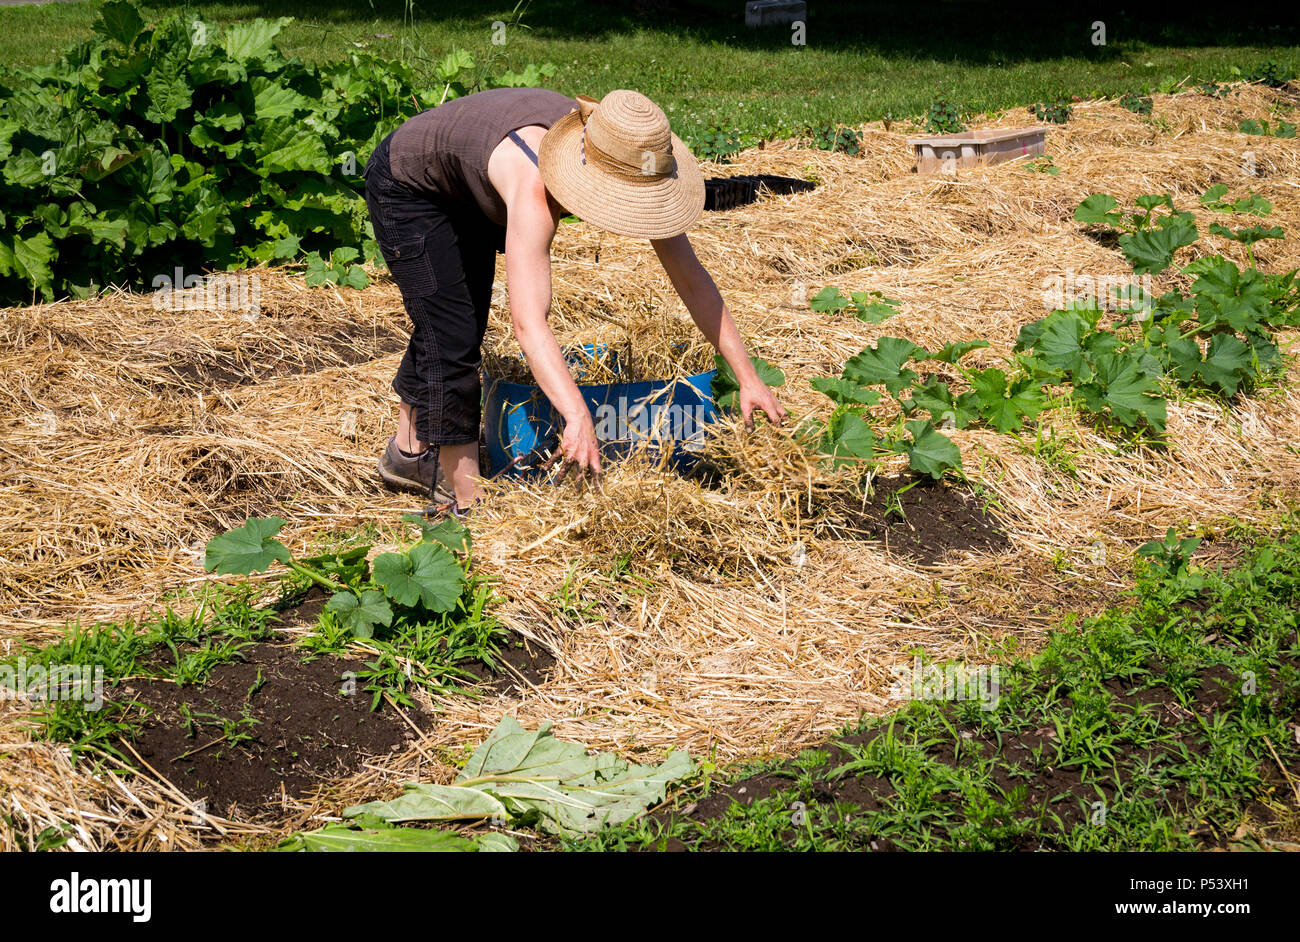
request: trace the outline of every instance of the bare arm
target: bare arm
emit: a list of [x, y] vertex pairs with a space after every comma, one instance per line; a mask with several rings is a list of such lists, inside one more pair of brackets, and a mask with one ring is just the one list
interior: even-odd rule
[[[548, 323], [552, 294], [549, 248], [558, 224], [559, 210], [547, 197], [544, 185], [530, 161], [516, 145], [507, 139], [494, 153], [489, 163], [489, 178], [507, 205], [506, 250], [506, 279], [513, 330], [539, 386], [564, 419], [566, 427], [562, 448], [566, 458], [599, 472], [599, 455], [590, 413], [581, 396]], [[536, 150], [544, 129], [524, 128], [519, 132]]]
[[758, 408], [779, 425], [786, 414], [769, 389], [759, 378], [733, 319], [712, 278], [697, 257], [686, 234], [669, 239], [652, 241], [656, 252], [675, 289], [683, 301], [700, 331], [723, 357], [740, 383], [742, 415], [747, 423], [752, 423], [752, 409]]

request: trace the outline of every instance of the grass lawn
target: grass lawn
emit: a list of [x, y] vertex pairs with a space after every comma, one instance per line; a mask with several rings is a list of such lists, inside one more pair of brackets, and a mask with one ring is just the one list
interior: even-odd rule
[[[553, 62], [557, 71], [547, 84], [567, 93], [599, 96], [619, 86], [645, 91], [668, 111], [678, 133], [691, 139], [712, 125], [753, 135], [773, 135], [811, 125], [920, 115], [939, 97], [976, 112], [1007, 108], [1061, 95], [1110, 96], [1155, 87], [1164, 79], [1225, 80], [1270, 58], [1292, 73], [1300, 71], [1300, 31], [1281, 13], [1252, 9], [1232, 10], [1231, 18], [1191, 17], [1179, 24], [1100, 13], [1094, 7], [1015, 10], [1007, 5], [980, 2], [940, 3], [934, 23], [925, 26], [896, 4], [811, 4], [805, 46], [792, 45], [790, 28], [746, 29], [740, 0], [702, 0], [681, 4], [654, 1], [582, 3], [536, 0], [526, 11], [523, 28], [507, 28], [505, 45], [493, 45], [493, 22], [512, 19], [509, 0], [414, 3], [412, 13], [398, 0], [339, 2], [199, 2], [187, 6], [209, 21], [224, 24], [256, 17], [294, 16], [283, 36], [283, 48], [308, 60], [333, 60], [360, 46], [428, 68], [454, 46], [469, 50], [481, 61], [494, 54], [493, 73], [535, 62]], [[43, 65], [89, 34], [99, 2], [0, 8], [0, 62], [14, 66]], [[162, 19], [183, 7], [176, 3], [145, 2], [146, 19]], [[1093, 45], [1093, 22], [1106, 23], [1106, 45]]]

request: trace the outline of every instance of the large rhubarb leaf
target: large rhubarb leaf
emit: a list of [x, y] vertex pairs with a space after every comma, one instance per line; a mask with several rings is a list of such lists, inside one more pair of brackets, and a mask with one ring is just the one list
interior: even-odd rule
[[403, 796], [384, 802], [371, 802], [346, 808], [342, 814], [347, 818], [356, 818], [363, 815], [370, 815], [387, 822], [480, 820], [507, 816], [506, 807], [488, 791], [456, 785], [442, 785], [407, 782]]
[[274, 41], [284, 27], [293, 20], [288, 17], [281, 17], [274, 20], [257, 19], [251, 22], [232, 25], [226, 32], [223, 41], [224, 50], [230, 58], [242, 63], [275, 55]]
[[563, 834], [589, 833], [643, 814], [648, 807], [664, 799], [668, 784], [694, 772], [694, 764], [684, 752], [673, 752], [659, 766], [631, 764], [608, 752], [591, 756], [583, 746], [554, 739], [549, 722], [535, 731], [526, 731], [512, 717], [505, 717], [474, 753], [455, 782], [451, 786], [407, 785], [407, 793], [391, 802], [374, 802], [344, 810], [345, 817], [372, 816], [386, 821], [447, 820], [504, 815], [520, 823], [534, 823], [543, 832]]
[[450, 831], [409, 828], [376, 828], [356, 829], [332, 823], [316, 831], [296, 834], [283, 842], [277, 849], [284, 851], [342, 852], [472, 852], [480, 849], [475, 842]]
[[92, 26], [95, 32], [129, 47], [144, 28], [145, 24], [135, 6], [125, 0], [112, 0], [101, 8], [99, 17]]

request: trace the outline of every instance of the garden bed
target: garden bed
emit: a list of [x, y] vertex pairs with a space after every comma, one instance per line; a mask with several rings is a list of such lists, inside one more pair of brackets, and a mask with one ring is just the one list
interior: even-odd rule
[[[1268, 528], [1300, 498], [1300, 376], [1291, 362], [1269, 387], [1231, 397], [1171, 388], [1164, 443], [1123, 437], [1081, 409], [1057, 408], [1010, 434], [980, 424], [941, 429], [960, 455], [963, 472], [926, 485], [901, 451], [884, 459], [869, 502], [860, 499], [863, 472], [840, 467], [795, 437], [806, 421], [824, 422], [834, 405], [809, 382], [835, 376], [849, 360], [891, 336], [933, 353], [956, 341], [988, 340], [961, 362], [969, 371], [1000, 368], [1024, 326], [1044, 318], [1043, 284], [1060, 275], [1131, 272], [1117, 238], [1098, 242], [1072, 215], [1090, 193], [1112, 193], [1126, 206], [1157, 189], [1189, 208], [1216, 183], [1269, 198], [1288, 238], [1253, 246], [1261, 270], [1284, 272], [1300, 265], [1299, 144], [1239, 132], [1242, 120], [1269, 120], [1290, 101], [1269, 89], [1243, 85], [1227, 97], [1157, 95], [1155, 117], [1135, 115], [1113, 102], [1084, 102], [1049, 136], [1056, 175], [1013, 163], [964, 171], [960, 182], [912, 175], [905, 130], [867, 127], [859, 158], [778, 141], [734, 156], [732, 173], [817, 177], [817, 190], [705, 216], [690, 235], [753, 351], [786, 375], [777, 394], [794, 419], [785, 429], [720, 422], [698, 479], [635, 461], [611, 468], [598, 489], [496, 483], [473, 521], [473, 571], [492, 586], [489, 613], [532, 658], [478, 692], [435, 695], [436, 720], [410, 741], [400, 717], [363, 761], [364, 740], [322, 751], [286, 811], [241, 792], [238, 818], [194, 825], [190, 787], [111, 775], [31, 731], [29, 704], [0, 702], [0, 802], [25, 808], [23, 820], [0, 830], [2, 846], [38, 845], [47, 829], [74, 820], [76, 847], [149, 850], [266, 841], [337, 816], [343, 805], [393, 796], [405, 780], [444, 781], [504, 714], [530, 729], [555, 720], [568, 740], [640, 760], [680, 748], [723, 765], [799, 755], [859, 718], [892, 712], [890, 669], [912, 657], [978, 660], [1003, 643], [1031, 653], [1068, 611], [1094, 611], [1129, 585], [1133, 549], [1173, 528], [1234, 548], [1251, 528]], [[118, 622], [161, 605], [192, 606], [207, 541], [255, 513], [277, 512], [288, 522], [279, 537], [298, 555], [339, 540], [401, 550], [414, 536], [399, 519], [420, 502], [379, 488], [374, 464], [398, 417], [390, 386], [407, 320], [397, 290], [379, 272], [366, 290], [303, 286], [301, 274], [262, 268], [261, 315], [253, 322], [231, 313], [161, 312], [146, 295], [7, 309], [0, 329], [0, 467], [0, 641], [51, 644], [69, 620]], [[580, 223], [563, 225], [554, 242], [552, 325], [562, 345], [633, 340], [666, 362], [708, 354], [645, 241], [618, 239]], [[899, 300], [883, 323], [809, 306], [825, 285]], [[516, 356], [503, 295], [492, 308], [485, 358]], [[1245, 246], [1206, 233], [1177, 263], [1219, 253], [1245, 266]], [[152, 754], [163, 762], [206, 741], [173, 724]], [[234, 663], [217, 707], [234, 711], [257, 677]], [[319, 626], [305, 607], [280, 640], [305, 641]], [[1154, 294], [1191, 288], [1177, 266], [1153, 278]], [[311, 668], [323, 711], [334, 669], [324, 657]], [[929, 364], [916, 379], [961, 383], [960, 371]], [[881, 428], [898, 409], [885, 397], [870, 417]], [[180, 707], [160, 685], [147, 693], [158, 706]], [[859, 775], [860, 796], [890, 797]], [[359, 639], [348, 660], [376, 659]], [[1257, 175], [1243, 171], [1244, 147], [1254, 151]], [[1014, 128], [1019, 113], [979, 123]]]
[[824, 526], [828, 535], [844, 539], [869, 539], [879, 541], [888, 553], [912, 559], [923, 565], [935, 565], [962, 554], [995, 555], [1010, 550], [1010, 541], [982, 500], [966, 486], [913, 480], [901, 477], [874, 480], [870, 495], [865, 498], [846, 493], [829, 505]]
[[355, 772], [367, 762], [405, 747], [417, 736], [409, 724], [387, 706], [371, 712], [369, 695], [356, 683], [356, 673], [364, 669], [362, 661], [327, 656], [311, 658], [310, 653], [290, 645], [260, 643], [242, 649], [234, 661], [215, 667], [205, 682], [181, 688], [169, 678], [128, 680], [107, 692], [108, 700], [132, 704], [125, 716], [135, 726], [128, 750], [207, 811], [221, 816], [258, 818], [282, 812], [286, 800], [301, 800], [322, 785]]

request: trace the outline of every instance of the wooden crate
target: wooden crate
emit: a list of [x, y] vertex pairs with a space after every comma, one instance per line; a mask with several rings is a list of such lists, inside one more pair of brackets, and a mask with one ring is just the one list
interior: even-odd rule
[[959, 168], [1000, 163], [1017, 158], [1044, 154], [1046, 128], [1010, 129], [996, 129], [969, 131], [956, 134], [932, 136], [907, 139], [915, 148], [917, 172], [922, 174], [941, 173], [954, 173]]

